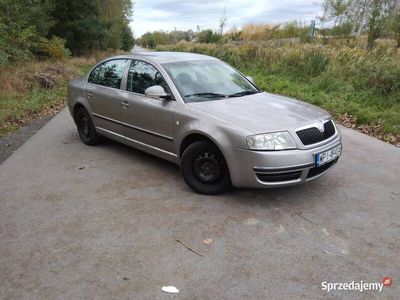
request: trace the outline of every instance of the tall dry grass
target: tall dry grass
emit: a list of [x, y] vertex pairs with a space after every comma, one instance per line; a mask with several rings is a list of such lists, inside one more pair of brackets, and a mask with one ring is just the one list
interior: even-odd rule
[[0, 66], [0, 136], [8, 134], [12, 132], [28, 121], [38, 117], [50, 110], [53, 112], [62, 107], [65, 100], [66, 92], [66, 85], [69, 80], [80, 75], [84, 74], [98, 61], [115, 54], [127, 54], [123, 52], [107, 51], [99, 51], [85, 57], [75, 57], [65, 60], [58, 61], [52, 60], [35, 60], [20, 62], [14, 65]]
[[270, 39], [273, 37], [273, 33], [281, 26], [267, 23], [250, 23], [245, 25], [244, 25], [241, 30], [241, 36], [244, 41], [258, 41]]
[[245, 43], [241, 45], [227, 44], [220, 45], [216, 44], [204, 44], [182, 43], [175, 45], [158, 47], [157, 50], [180, 51], [202, 53], [220, 58], [239, 68], [262, 70], [267, 73], [283, 73], [296, 76], [307, 80], [317, 78], [328, 81], [333, 80], [341, 80], [351, 84], [354, 89], [369, 89], [381, 96], [391, 96], [394, 100], [399, 101], [400, 89], [400, 49], [395, 47], [389, 42], [381, 41], [371, 52], [362, 47], [335, 46], [314, 44], [289, 44], [279, 47], [270, 45], [266, 43]]
[[280, 39], [297, 39], [302, 40], [309, 39], [310, 28], [308, 24], [305, 24], [295, 21], [280, 24], [266, 23], [250, 23], [246, 24], [239, 30], [234, 28], [230, 30], [225, 33], [225, 39], [228, 40], [233, 37], [235, 37], [235, 40], [241, 40], [245, 42], [253, 41], [264, 41]]

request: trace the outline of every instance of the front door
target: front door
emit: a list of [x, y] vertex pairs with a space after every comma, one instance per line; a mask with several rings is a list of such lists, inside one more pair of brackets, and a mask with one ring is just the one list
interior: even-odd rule
[[139, 60], [133, 60], [129, 68], [127, 78], [126, 94], [121, 104], [122, 108], [121, 113], [124, 125], [124, 135], [129, 138], [139, 142], [145, 147], [151, 148], [151, 152], [158, 151], [165, 153], [169, 155], [174, 155], [173, 123], [173, 116], [177, 101], [158, 98], [153, 98], [145, 96], [145, 91], [148, 87], [156, 85], [162, 85], [168, 94], [170, 91], [164, 79], [158, 70], [152, 64]]

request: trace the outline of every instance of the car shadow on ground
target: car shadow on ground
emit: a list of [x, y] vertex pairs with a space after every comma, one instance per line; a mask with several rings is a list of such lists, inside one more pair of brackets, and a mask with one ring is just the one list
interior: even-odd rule
[[[313, 202], [318, 201], [322, 202], [327, 200], [322, 200], [321, 188], [319, 187], [329, 184], [324, 177], [315, 180], [301, 185], [279, 188], [258, 189], [240, 188], [233, 188], [222, 195], [212, 196], [200, 195], [191, 190], [184, 182], [184, 180], [180, 173], [179, 166], [150, 154], [135, 149], [115, 141], [105, 138], [101, 144], [95, 147], [101, 147], [110, 151], [115, 152], [120, 156], [133, 162], [139, 161], [150, 169], [156, 174], [163, 174], [163, 176], [172, 177], [176, 180], [175, 189], [182, 189], [182, 191], [178, 191], [186, 194], [191, 193], [198, 195], [203, 199], [210, 198], [232, 204], [249, 205], [264, 205], [268, 203], [274, 206], [285, 205], [308, 208], [313, 205]], [[325, 195], [324, 199], [330, 199]], [[328, 189], [325, 193], [329, 193]], [[334, 196], [334, 190], [332, 196]]]
[[[325, 176], [302, 185], [281, 188], [265, 189], [234, 188], [223, 194], [215, 196], [201, 195], [191, 190], [185, 183], [180, 173], [179, 166], [149, 154], [111, 140], [106, 139], [99, 145], [112, 160], [121, 159], [124, 165], [132, 163], [132, 178], [124, 176], [120, 179], [114, 179], [100, 189], [102, 193], [110, 193], [108, 197], [114, 201], [126, 201], [128, 209], [137, 208], [148, 214], [163, 218], [163, 215], [157, 215], [160, 210], [166, 215], [176, 212], [177, 214], [169, 217], [178, 219], [184, 214], [190, 213], [195, 215], [196, 224], [201, 228], [210, 222], [216, 226], [224, 227], [226, 222], [234, 224], [242, 224], [246, 226], [270, 226], [270, 230], [279, 233], [284, 231], [295, 234], [303, 234], [304, 227], [308, 230], [317, 230], [335, 223], [336, 213], [331, 214], [327, 212], [327, 208], [335, 210], [335, 199], [340, 196], [333, 183], [338, 180], [337, 175]], [[149, 177], [141, 180], [139, 173]]]

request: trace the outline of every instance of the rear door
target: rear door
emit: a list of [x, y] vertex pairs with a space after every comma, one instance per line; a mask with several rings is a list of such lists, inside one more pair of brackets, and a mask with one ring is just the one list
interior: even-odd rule
[[170, 90], [162, 75], [156, 67], [149, 63], [141, 60], [132, 60], [128, 70], [126, 87], [127, 93], [122, 105], [122, 120], [126, 125], [124, 131], [124, 135], [129, 138], [138, 141], [153, 150], [165, 153], [169, 155], [173, 154], [174, 150], [173, 127], [173, 116], [176, 106], [176, 100], [167, 100], [160, 98], [153, 98], [145, 96], [145, 91], [149, 86], [160, 85], [170, 94]]
[[129, 61], [128, 59], [114, 59], [105, 62], [97, 66], [91, 73], [85, 88], [85, 95], [91, 109], [94, 125], [100, 129], [120, 134], [123, 134], [123, 126], [119, 123], [121, 119], [121, 103], [124, 91], [121, 88], [125, 89], [124, 75]]

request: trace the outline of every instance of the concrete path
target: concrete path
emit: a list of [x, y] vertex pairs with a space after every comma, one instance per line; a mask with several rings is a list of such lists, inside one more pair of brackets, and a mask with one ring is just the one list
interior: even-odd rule
[[[324, 177], [303, 186], [273, 190], [235, 190], [228, 194], [216, 197], [201, 196], [190, 191], [183, 181], [176, 166], [109, 140], [96, 147], [87, 147], [79, 141], [76, 130], [67, 110], [63, 110], [0, 166], [0, 299], [239, 299], [302, 299], [321, 298], [362, 299], [398, 299], [400, 290], [400, 149], [343, 127], [344, 154], [334, 169]], [[384, 276], [391, 276], [394, 284], [380, 292], [337, 291], [329, 293], [321, 290], [321, 282], [380, 282]], [[174, 285], [181, 291], [175, 296], [162, 293], [161, 286]], [[208, 247], [201, 242], [207, 237], [215, 241]], [[176, 239], [202, 255], [191, 252]]]
[[134, 54], [138, 52], [143, 52], [152, 51], [150, 50], [137, 45], [135, 45], [133, 49], [131, 51], [132, 54]]

